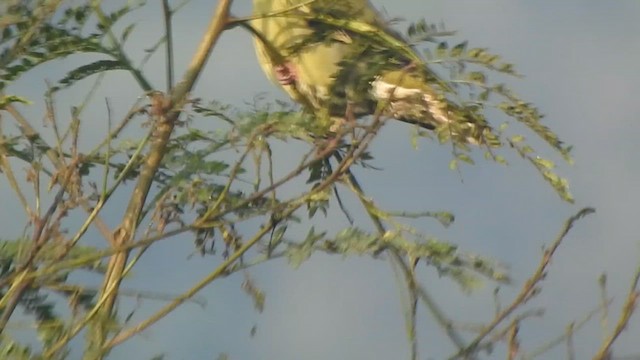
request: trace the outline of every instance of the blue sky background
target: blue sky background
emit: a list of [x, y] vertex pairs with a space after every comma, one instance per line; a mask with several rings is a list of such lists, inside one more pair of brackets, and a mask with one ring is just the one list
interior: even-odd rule
[[[469, 40], [471, 46], [488, 47], [514, 64], [527, 78], [509, 82], [523, 97], [537, 105], [546, 116], [546, 123], [574, 147], [575, 166], [564, 165], [557, 156], [561, 173], [570, 179], [577, 205], [563, 204], [531, 167], [511, 157], [512, 166], [506, 167], [480, 161], [478, 166], [464, 167], [461, 175], [448, 169], [449, 149], [424, 140], [417, 150], [411, 148], [408, 127], [401, 124], [386, 126], [371, 148], [381, 171], [357, 171], [368, 193], [387, 209], [450, 210], [456, 214], [456, 223], [446, 231], [430, 221], [412, 223], [422, 230], [509, 265], [516, 285], [500, 289], [503, 303], [507, 304], [540, 260], [542, 246], [551, 242], [565, 219], [583, 206], [595, 206], [598, 214], [579, 222], [555, 257], [542, 292], [528, 308], [544, 307], [545, 317], [531, 319], [521, 327], [522, 348], [527, 351], [561, 334], [569, 322], [576, 321], [597, 306], [599, 299], [597, 277], [607, 271], [615, 309], [619, 309], [640, 258], [640, 224], [636, 216], [640, 195], [640, 164], [635, 157], [640, 149], [636, 94], [640, 92], [639, 2], [476, 0], [378, 0], [372, 2], [391, 16], [413, 21], [422, 18], [458, 31], [457, 40]], [[380, 359], [407, 358], [409, 349], [404, 331], [403, 314], [394, 277], [386, 261], [363, 258], [341, 258], [316, 255], [295, 272], [282, 260], [256, 268], [251, 274], [267, 295], [265, 313], [256, 314], [248, 297], [241, 291], [241, 273], [216, 282], [199, 295], [209, 303], [205, 309], [188, 303], [152, 328], [112, 353], [113, 359], [142, 359], [165, 352], [168, 359], [207, 359], [225, 351], [233, 359]], [[241, 106], [258, 94], [284, 99], [283, 94], [268, 82], [257, 65], [249, 35], [238, 28], [223, 35], [193, 95]], [[215, 268], [218, 261], [210, 257], [189, 259], [191, 239], [187, 237], [160, 244], [147, 254], [125, 287], [178, 293]], [[493, 283], [470, 295], [464, 294], [452, 281], [438, 278], [432, 270], [420, 267], [425, 285], [450, 316], [465, 323], [491, 319]], [[83, 122], [85, 146], [103, 137], [106, 128], [104, 97], [114, 103], [114, 119], [121, 117], [142, 92], [126, 74], [109, 75]], [[176, 66], [180, 75], [195, 49], [216, 2], [194, 0], [175, 17]], [[11, 87], [8, 92], [28, 96], [36, 102], [23, 111], [37, 121], [42, 118], [43, 79], [57, 80], [65, 72], [86, 62], [85, 57], [72, 57], [66, 60], [45, 65]], [[133, 56], [140, 56], [162, 33], [160, 5], [153, 2], [126, 20], [141, 22], [127, 46]], [[418, 336], [422, 358], [441, 359], [454, 349], [430, 316], [421, 310]], [[0, 227], [16, 235], [22, 230], [23, 214], [13, 210], [18, 204], [6, 185], [1, 187]], [[603, 338], [596, 318], [575, 339], [577, 359], [590, 358]], [[640, 326], [636, 317], [615, 347], [616, 356], [640, 353]], [[103, 214], [112, 227], [117, 223], [129, 195], [122, 190]], [[295, 158], [299, 144], [277, 144], [277, 167], [284, 171]], [[87, 88], [80, 86], [58, 96], [59, 112], [67, 117], [69, 107], [76, 104]], [[164, 86], [162, 56], [157, 56], [145, 69], [158, 87]], [[337, 211], [315, 226], [334, 231], [348, 225]], [[163, 304], [145, 300], [133, 319], [139, 321]], [[235, 1], [234, 15], [249, 15], [250, 1]], [[122, 311], [125, 315], [137, 302], [125, 299]], [[561, 348], [545, 358], [564, 358], [565, 350]], [[360, 211], [356, 201], [347, 200], [353, 212]], [[258, 325], [255, 337], [248, 336], [253, 325]], [[617, 310], [611, 314], [610, 329], [618, 314]], [[358, 216], [360, 223], [369, 226], [366, 217]]]

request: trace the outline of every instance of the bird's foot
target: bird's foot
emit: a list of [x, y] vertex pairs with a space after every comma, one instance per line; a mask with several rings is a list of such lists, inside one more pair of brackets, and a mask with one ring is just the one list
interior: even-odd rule
[[294, 66], [289, 62], [284, 64], [276, 65], [274, 69], [277, 81], [283, 86], [288, 85], [294, 85], [297, 80], [297, 74]]

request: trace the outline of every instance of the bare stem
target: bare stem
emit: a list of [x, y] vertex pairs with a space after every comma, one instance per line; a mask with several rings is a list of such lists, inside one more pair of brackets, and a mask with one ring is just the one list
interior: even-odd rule
[[[224, 29], [229, 13], [232, 0], [221, 0], [218, 5], [201, 42], [182, 80], [175, 88], [166, 104], [164, 96], [156, 94], [152, 100], [158, 118], [155, 127], [154, 139], [129, 203], [122, 222], [114, 238], [116, 246], [126, 245], [133, 242], [140, 215], [153, 180], [163, 158], [171, 135], [181, 111], [181, 107], [195, 83], [213, 49]], [[128, 251], [123, 251], [111, 257], [103, 285], [100, 297], [104, 304], [101, 311], [101, 315], [94, 327], [93, 335], [89, 340], [89, 348], [100, 351], [91, 354], [101, 359], [105, 354], [101, 351], [106, 338], [106, 328], [113, 311], [118, 289], [127, 263]]]
[[638, 284], [640, 280], [640, 265], [636, 271], [632, 280], [628, 296], [627, 297], [620, 316], [613, 332], [603, 343], [597, 354], [592, 358], [595, 360], [603, 360], [609, 358], [611, 347], [618, 337], [627, 326], [631, 317], [636, 309], [639, 296], [640, 298], [640, 293], [638, 290]]
[[519, 307], [524, 304], [533, 296], [537, 293], [538, 289], [537, 285], [544, 279], [548, 265], [555, 252], [576, 221], [589, 214], [596, 211], [592, 208], [584, 208], [566, 221], [558, 236], [549, 249], [545, 249], [543, 256], [537, 268], [532, 275], [523, 285], [522, 289], [510, 305], [497, 314], [491, 323], [488, 324], [467, 347], [463, 349], [449, 359], [455, 359], [467, 356], [475, 352], [481, 341], [495, 329], [498, 325], [515, 311]]

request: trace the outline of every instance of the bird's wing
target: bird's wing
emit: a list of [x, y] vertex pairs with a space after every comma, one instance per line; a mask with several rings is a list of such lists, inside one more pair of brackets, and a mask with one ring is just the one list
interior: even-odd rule
[[[437, 91], [431, 87], [435, 77], [418, 64], [412, 63], [416, 56], [407, 44], [408, 53], [398, 55], [391, 51], [386, 52], [396, 59], [393, 65], [384, 66], [373, 76], [364, 76], [372, 62], [371, 58], [375, 51], [367, 47], [369, 40], [357, 33], [325, 26], [320, 16], [326, 16], [336, 19], [353, 20], [370, 25], [384, 33], [388, 37], [403, 44], [403, 37], [393, 30], [368, 0], [318, 0], [311, 2], [303, 0], [254, 0], [254, 14], [268, 15], [253, 21], [252, 25], [259, 35], [255, 41], [257, 56], [264, 71], [271, 80], [279, 84], [296, 101], [318, 109], [329, 109], [330, 114], [339, 115], [348, 101], [358, 104], [358, 114], [368, 114], [376, 107], [372, 100], [388, 102], [388, 114], [400, 120], [431, 129], [448, 125], [451, 134], [472, 143], [478, 143], [478, 128], [450, 110], [454, 107]], [[345, 66], [344, 60], [355, 56], [352, 66]], [[284, 83], [280, 79], [284, 74], [277, 69], [284, 69], [286, 79], [291, 80]], [[321, 36], [325, 39], [312, 39]]]

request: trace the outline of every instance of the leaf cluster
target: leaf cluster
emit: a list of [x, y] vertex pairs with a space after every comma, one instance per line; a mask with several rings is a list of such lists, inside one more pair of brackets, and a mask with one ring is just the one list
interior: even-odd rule
[[[452, 148], [451, 168], [457, 169], [459, 162], [474, 164], [472, 149], [466, 139], [470, 137], [477, 138], [484, 151], [484, 158], [503, 164], [507, 163], [505, 156], [500, 150], [514, 149], [515, 153], [530, 162], [564, 201], [573, 202], [566, 180], [557, 174], [552, 161], [544, 158], [527, 142], [524, 134], [510, 132], [510, 122], [520, 124], [546, 143], [551, 149], [559, 153], [564, 160], [571, 163], [570, 146], [566, 146], [552, 130], [542, 122], [543, 116], [533, 104], [522, 99], [503, 82], [494, 83], [489, 80], [491, 72], [496, 77], [520, 77], [513, 64], [503, 61], [500, 56], [492, 53], [487, 48], [471, 47], [464, 41], [450, 46], [446, 38], [454, 33], [437, 26], [421, 21], [410, 25], [404, 37], [394, 31], [385, 23], [367, 23], [353, 17], [356, 12], [347, 6], [335, 6], [329, 9], [321, 4], [317, 4], [308, 12], [297, 11], [292, 13], [305, 19], [313, 31], [308, 35], [295, 40], [283, 53], [294, 54], [310, 51], [320, 45], [331, 46], [338, 42], [343, 46], [349, 46], [349, 54], [339, 63], [340, 69], [334, 76], [330, 100], [326, 105], [326, 113], [334, 115], [345, 114], [348, 108], [353, 115], [360, 116], [377, 113], [379, 109], [389, 105], [377, 101], [371, 94], [371, 83], [383, 73], [406, 68], [406, 82], [416, 78], [429, 84], [440, 99], [447, 102], [447, 113], [455, 122], [440, 125], [431, 132], [418, 129], [416, 135], [435, 138], [441, 143], [450, 143]], [[551, 166], [540, 166], [537, 159]], [[518, 145], [514, 144], [513, 139], [517, 139]]]
[[[442, 38], [452, 33], [423, 21], [410, 25], [406, 37], [383, 29], [387, 24], [363, 23], [349, 17], [349, 9], [339, 6], [330, 11], [298, 14], [314, 31], [285, 51], [293, 53], [321, 44], [356, 38], [351, 54], [341, 62], [327, 108], [317, 111], [281, 103], [267, 104], [261, 101], [239, 110], [213, 100], [188, 98], [175, 100], [171, 94], [153, 92], [142, 68], [133, 64], [123, 49], [136, 24], [126, 25], [118, 36], [113, 31], [136, 6], [127, 6], [106, 14], [96, 1], [77, 6], [46, 8], [43, 0], [12, 3], [0, 20], [0, 91], [44, 63], [76, 54], [96, 54], [100, 57], [66, 73], [47, 93], [46, 105], [51, 134], [37, 131], [17, 110], [30, 101], [16, 95], [0, 95], [0, 106], [18, 125], [18, 135], [8, 135], [5, 123], [0, 123], [0, 173], [6, 177], [27, 215], [25, 236], [17, 240], [0, 242], [1, 331], [11, 326], [10, 319], [16, 307], [26, 311], [42, 339], [41, 354], [12, 340], [5, 332], [1, 339], [0, 356], [66, 358], [69, 342], [90, 325], [105, 332], [88, 336], [88, 347], [104, 352], [147, 328], [216, 279], [283, 257], [295, 268], [317, 253], [392, 259], [403, 272], [409, 298], [416, 300], [422, 290], [413, 272], [425, 267], [453, 280], [468, 292], [485, 279], [501, 284], [510, 281], [506, 271], [498, 261], [464, 251], [453, 243], [421, 233], [403, 220], [431, 218], [447, 227], [455, 219], [451, 213], [440, 211], [393, 212], [383, 208], [365, 194], [350, 168], [377, 171], [369, 144], [386, 121], [385, 106], [368, 96], [371, 83], [381, 72], [408, 67], [429, 84], [459, 122], [428, 131], [416, 130], [416, 136], [433, 137], [452, 146], [452, 169], [460, 162], [473, 163], [474, 148], [453, 133], [468, 135], [469, 124], [475, 124], [483, 139], [482, 148], [487, 158], [502, 163], [506, 161], [499, 151], [510, 148], [533, 165], [565, 200], [572, 201], [566, 181], [554, 173], [554, 163], [539, 156], [520, 134], [512, 134], [486, 111], [492, 107], [539, 137], [568, 160], [570, 151], [542, 121], [542, 116], [534, 106], [518, 98], [505, 84], [489, 82], [489, 73], [518, 76], [512, 66], [484, 48], [468, 48], [466, 41], [450, 47]], [[155, 243], [185, 236], [195, 243], [188, 251], [213, 258], [217, 268], [179, 296], [132, 291], [134, 297], [162, 299], [168, 303], [156, 314], [132, 326], [135, 310], [122, 317], [111, 311], [103, 317], [97, 315], [109, 297], [131, 295], [119, 287], [121, 281]], [[78, 85], [81, 80], [123, 69], [138, 82], [141, 92], [149, 95], [144, 105], [137, 102], [94, 148], [82, 149], [78, 147], [86, 100], [73, 109], [68, 129], [61, 129], [55, 115], [55, 92]], [[100, 214], [116, 190], [127, 191], [144, 176], [151, 176], [141, 200], [141, 209], [111, 229]], [[116, 279], [104, 279], [115, 288], [94, 289], [88, 283], [73, 281], [71, 275], [88, 271], [106, 275], [119, 255], [136, 253]], [[285, 173], [276, 173], [275, 143], [295, 141], [302, 150], [297, 161], [287, 161]], [[335, 133], [328, 130], [326, 115], [347, 115], [350, 102], [358, 103], [353, 115], [374, 114]], [[341, 197], [351, 196], [362, 203], [362, 212], [373, 220], [376, 232], [353, 220]], [[247, 274], [243, 287], [259, 312], [263, 310], [266, 295]], [[351, 224], [341, 229], [321, 230], [323, 219], [338, 208]], [[127, 137], [126, 126], [149, 129], [145, 138]], [[16, 179], [15, 163], [28, 167], [26, 179]], [[101, 230], [99, 242], [86, 234], [91, 225]], [[165, 141], [159, 137], [172, 115], [171, 128]], [[151, 173], [145, 172], [149, 159], [159, 158]], [[29, 187], [37, 201], [31, 203], [25, 193]], [[107, 103], [107, 121], [112, 125], [111, 104]], [[149, 57], [169, 37], [168, 33], [150, 52]], [[63, 300], [73, 316], [63, 317]], [[117, 242], [118, 236], [129, 236], [130, 242]], [[74, 217], [85, 220], [80, 225], [68, 220]], [[57, 191], [52, 200], [42, 194]], [[45, 192], [42, 179], [49, 180]], [[215, 125], [208, 131], [203, 123]]]

